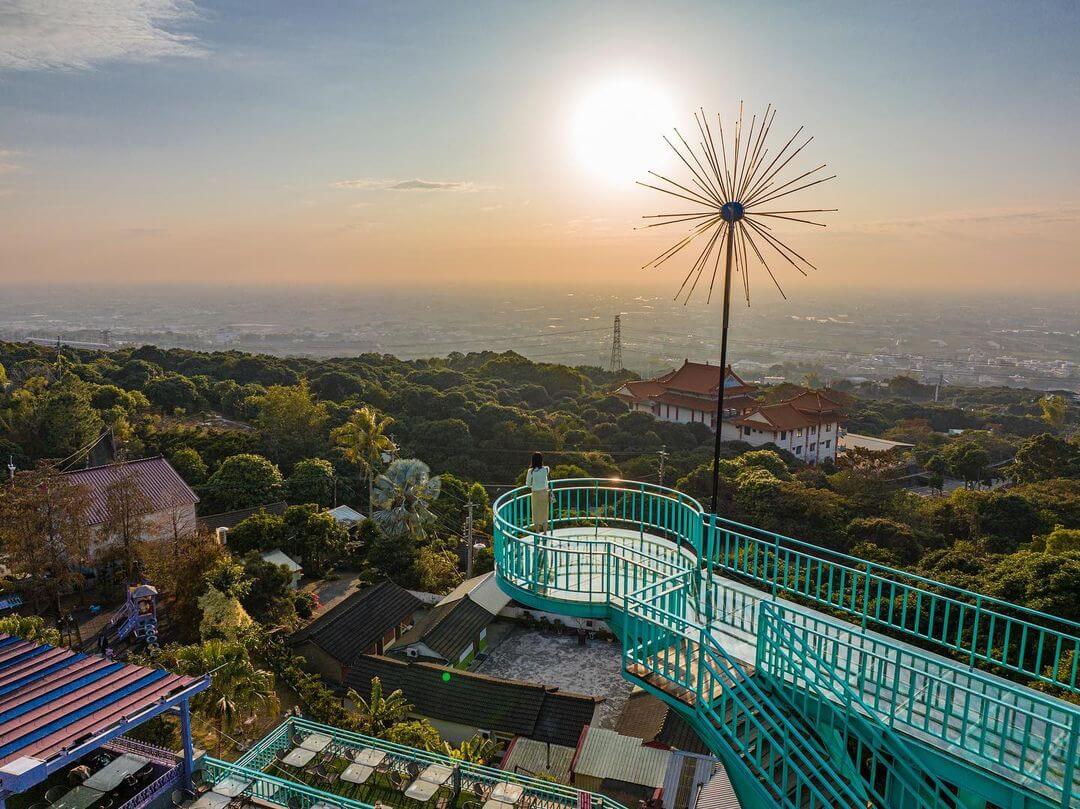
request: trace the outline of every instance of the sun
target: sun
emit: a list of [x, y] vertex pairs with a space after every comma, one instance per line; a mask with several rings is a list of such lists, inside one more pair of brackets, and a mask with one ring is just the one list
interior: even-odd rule
[[670, 129], [675, 117], [673, 105], [669, 96], [657, 85], [647, 80], [627, 77], [607, 80], [588, 89], [579, 97], [570, 117], [568, 135], [571, 148], [584, 167], [598, 177], [614, 184], [631, 184], [647, 169], [666, 157], [665, 147], [659, 133]]

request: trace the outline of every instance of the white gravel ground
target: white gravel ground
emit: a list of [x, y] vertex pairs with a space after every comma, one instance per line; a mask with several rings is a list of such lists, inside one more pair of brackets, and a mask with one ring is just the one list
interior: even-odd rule
[[489, 656], [476, 670], [485, 674], [546, 684], [565, 690], [604, 698], [598, 714], [599, 727], [613, 728], [633, 687], [621, 675], [621, 647], [617, 642], [589, 641], [585, 647], [579, 646], [577, 636], [572, 634], [558, 635], [515, 627], [503, 641], [490, 651]]

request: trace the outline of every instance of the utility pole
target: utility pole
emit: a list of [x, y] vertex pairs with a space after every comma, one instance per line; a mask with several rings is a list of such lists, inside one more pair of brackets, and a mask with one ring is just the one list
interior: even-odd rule
[[935, 403], [939, 402], [940, 389], [944, 382], [943, 373], [939, 373], [938, 381], [935, 383], [934, 398]]
[[663, 445], [658, 453], [659, 457], [658, 480], [659, 485], [663, 486], [664, 480], [664, 475], [665, 461], [669, 454], [666, 450], [666, 445]]
[[471, 579], [473, 575], [473, 565], [474, 549], [473, 530], [474, 526], [473, 511], [475, 505], [472, 501], [470, 497], [466, 505], [467, 513], [465, 528], [467, 547], [467, 579]]
[[609, 369], [612, 373], [623, 370], [623, 364], [621, 338], [621, 314], [615, 314], [614, 323], [612, 345]]

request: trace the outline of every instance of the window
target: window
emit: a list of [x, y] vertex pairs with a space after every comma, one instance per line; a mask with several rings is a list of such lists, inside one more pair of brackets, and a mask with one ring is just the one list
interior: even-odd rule
[[795, 454], [797, 455], [801, 455], [802, 453], [802, 446], [800, 445], [795, 447]]
[[787, 439], [787, 431], [781, 431], [780, 436], [780, 440], [783, 441]]
[[796, 433], [797, 437], [802, 437], [804, 432], [803, 428], [799, 428]]
[[831, 439], [829, 440], [825, 440], [824, 442], [824, 446], [826, 449], [830, 448], [831, 444]]
[[827, 432], [831, 432], [832, 430], [833, 425], [830, 423], [825, 425], [825, 431]]
[[809, 446], [809, 451], [814, 451], [816, 447], [816, 443], [811, 443]]

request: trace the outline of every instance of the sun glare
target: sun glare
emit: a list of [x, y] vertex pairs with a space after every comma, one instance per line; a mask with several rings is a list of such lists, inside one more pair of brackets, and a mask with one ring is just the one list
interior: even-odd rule
[[657, 86], [645, 80], [625, 78], [609, 81], [591, 88], [579, 98], [570, 120], [569, 138], [572, 149], [585, 167], [599, 177], [616, 184], [630, 184], [667, 156], [661, 134], [669, 130], [675, 119], [671, 98]]

